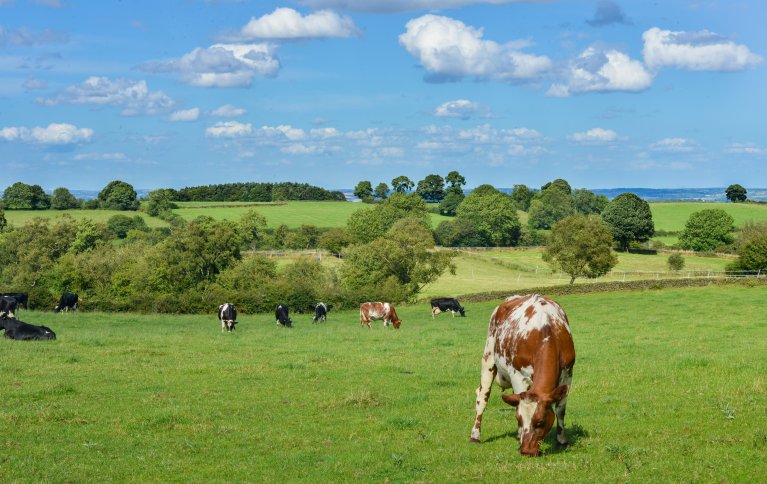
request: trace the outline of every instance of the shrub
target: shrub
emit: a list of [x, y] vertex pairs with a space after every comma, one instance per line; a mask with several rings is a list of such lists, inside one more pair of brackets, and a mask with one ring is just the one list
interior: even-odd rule
[[679, 271], [683, 269], [685, 264], [685, 260], [681, 254], [672, 254], [667, 258], [667, 263], [669, 270], [675, 271]]

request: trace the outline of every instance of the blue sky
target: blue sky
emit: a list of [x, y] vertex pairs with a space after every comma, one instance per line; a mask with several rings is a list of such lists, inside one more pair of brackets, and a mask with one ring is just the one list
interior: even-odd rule
[[0, 189], [19, 180], [45, 188], [98, 189], [117, 178], [142, 189], [244, 181], [302, 181], [330, 188], [352, 187], [361, 179], [387, 183], [402, 174], [416, 181], [430, 174], [457, 170], [467, 178], [469, 188], [486, 182], [504, 188], [521, 182], [535, 188], [555, 178], [566, 178], [574, 187], [712, 187], [739, 183], [748, 187], [767, 187], [766, 69], [767, 43], [767, 4], [760, 0], [595, 1], [433, 0], [152, 0], [0, 0]]

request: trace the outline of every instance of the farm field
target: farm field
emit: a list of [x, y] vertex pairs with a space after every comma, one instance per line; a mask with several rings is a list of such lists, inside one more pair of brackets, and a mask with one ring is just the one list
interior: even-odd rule
[[719, 481], [758, 482], [767, 474], [765, 411], [767, 402], [767, 287], [711, 287], [691, 289], [578, 295], [557, 298], [569, 315], [577, 352], [573, 386], [568, 402], [567, 434], [572, 445], [565, 451], [554, 450], [552, 433], [544, 444], [542, 458], [528, 458], [518, 455], [514, 412], [500, 400], [500, 388], [494, 387], [483, 421], [482, 444], [468, 444], [487, 320], [496, 303], [470, 304], [465, 319], [441, 315], [433, 322], [427, 304], [399, 307], [402, 329], [384, 328], [379, 321], [372, 330], [359, 328], [357, 311], [331, 312], [329, 321], [312, 327], [308, 315], [293, 315], [295, 329], [276, 328], [271, 315], [242, 315], [235, 334], [222, 334], [215, 316], [179, 316], [88, 313], [21, 313], [30, 323], [51, 325], [59, 339], [52, 342], [20, 342], [0, 339], [6, 370], [0, 386], [4, 404], [0, 409], [1, 481], [377, 481], [492, 482], [523, 474], [526, 481], [621, 482]]
[[741, 227], [748, 221], [762, 221], [767, 220], [767, 204], [727, 203], [663, 202], [649, 203], [651, 210], [656, 230], [673, 231], [679, 231], [683, 230], [687, 221], [692, 213], [706, 209], [721, 209], [733, 216], [735, 227]]
[[16, 225], [24, 225], [36, 217], [47, 219], [54, 221], [63, 216], [67, 215], [77, 220], [85, 218], [89, 218], [95, 222], [106, 224], [109, 218], [115, 215], [126, 215], [130, 217], [137, 215], [141, 216], [149, 227], [168, 227], [166, 222], [155, 217], [151, 217], [144, 212], [134, 211], [99, 210], [4, 210], [5, 219], [11, 224]]
[[[463, 251], [455, 260], [456, 266], [456, 275], [445, 273], [435, 282], [425, 287], [421, 297], [449, 296], [501, 290], [513, 291], [517, 289], [565, 284], [569, 283], [569, 276], [562, 274], [553, 274], [549, 266], [541, 259], [542, 249], [518, 250], [504, 250]], [[657, 254], [653, 255], [616, 252], [619, 262], [610, 273], [597, 279], [576, 278], [575, 284], [585, 284], [597, 282], [678, 277], [688, 277], [691, 271], [724, 271], [730, 259], [709, 257], [685, 256], [685, 269], [677, 273], [669, 273], [667, 266], [668, 254]]]
[[[291, 201], [283, 203], [246, 203], [238, 202], [234, 203], [220, 202], [178, 202], [179, 208], [173, 211], [188, 220], [204, 214], [217, 219], [238, 220], [245, 212], [254, 208], [267, 219], [268, 227], [273, 228], [283, 223], [292, 229], [304, 225], [314, 225], [321, 228], [341, 227], [345, 226], [348, 218], [352, 213], [361, 208], [370, 208], [374, 205], [360, 203], [325, 201]], [[435, 227], [442, 221], [450, 218], [437, 214], [430, 214], [432, 219], [432, 226]]]

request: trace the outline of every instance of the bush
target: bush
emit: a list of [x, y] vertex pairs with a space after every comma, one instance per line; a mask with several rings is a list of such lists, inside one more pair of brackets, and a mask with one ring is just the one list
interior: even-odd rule
[[672, 254], [667, 258], [667, 263], [669, 270], [675, 271], [679, 271], [683, 269], [685, 265], [685, 260], [681, 254]]

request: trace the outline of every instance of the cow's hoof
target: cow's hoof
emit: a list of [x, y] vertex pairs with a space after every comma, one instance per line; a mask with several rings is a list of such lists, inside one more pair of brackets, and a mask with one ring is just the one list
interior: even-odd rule
[[472, 443], [480, 444], [478, 443], [480, 443], [480, 439], [470, 438], [469, 442]]

